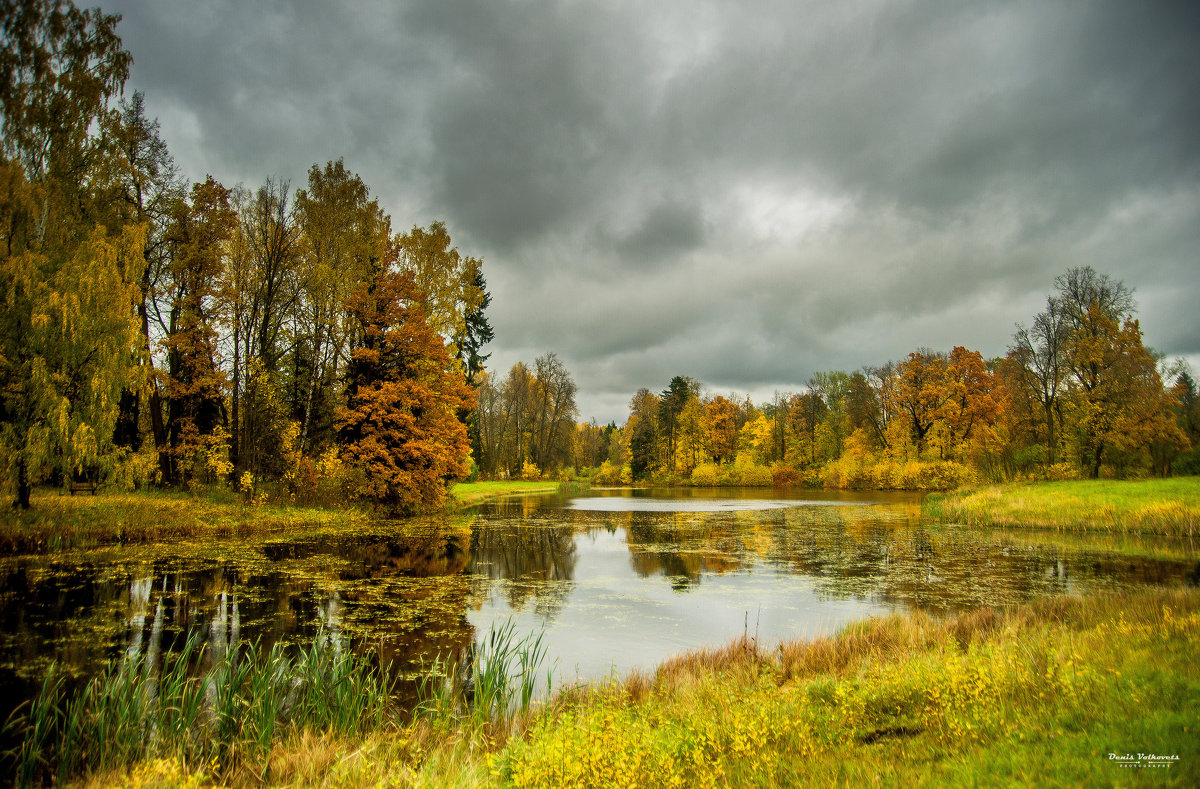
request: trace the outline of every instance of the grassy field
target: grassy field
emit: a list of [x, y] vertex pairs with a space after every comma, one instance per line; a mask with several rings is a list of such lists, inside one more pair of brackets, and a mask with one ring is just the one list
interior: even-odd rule
[[241, 496], [224, 489], [194, 493], [171, 491], [102, 492], [70, 496], [53, 489], [42, 489], [33, 493], [30, 511], [22, 512], [9, 508], [0, 511], [0, 553], [40, 552], [113, 543], [142, 543], [207, 536], [222, 537], [316, 525], [349, 524], [368, 520], [369, 514], [357, 508], [310, 507], [264, 502], [254, 505], [244, 503]]
[[[54, 488], [34, 491], [29, 512], [8, 508], [0, 509], [0, 554], [32, 553], [116, 543], [144, 543], [209, 536], [229, 537], [301, 527], [348, 525], [367, 521], [373, 516], [366, 507], [308, 506], [289, 504], [284, 497], [260, 497], [258, 503], [248, 504], [241, 495], [222, 487], [192, 492], [161, 490], [125, 492], [107, 491], [69, 495]], [[501, 481], [456, 484], [450, 488], [449, 509], [456, 509], [509, 495], [547, 494], [559, 490], [558, 482]]]
[[457, 483], [450, 488], [450, 496], [463, 507], [478, 504], [484, 501], [511, 495], [530, 495], [555, 493], [559, 488], [559, 483], [552, 481], [480, 481], [471, 483]]
[[[1153, 589], [1124, 595], [1046, 599], [1006, 611], [984, 609], [944, 621], [917, 614], [869, 620], [825, 639], [784, 644], [770, 650], [747, 639], [681, 656], [648, 673], [561, 691], [543, 708], [502, 721], [444, 714], [360, 729], [290, 729], [225, 773], [217, 765], [168, 751], [85, 779], [90, 785], [165, 786], [223, 783], [301, 786], [734, 786], [1161, 785], [1200, 785], [1200, 665], [1193, 659], [1200, 646], [1200, 591]], [[1130, 767], [1109, 755], [1152, 754], [1178, 759]]]
[[936, 522], [973, 526], [1022, 527], [1119, 532], [1137, 532], [1194, 537], [1200, 530], [1200, 476], [1179, 478], [1121, 481], [1091, 480], [992, 486], [929, 496], [923, 506], [923, 517]]

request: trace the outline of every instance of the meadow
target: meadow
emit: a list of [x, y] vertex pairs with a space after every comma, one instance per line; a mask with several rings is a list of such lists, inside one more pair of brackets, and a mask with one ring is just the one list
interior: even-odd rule
[[989, 527], [1033, 527], [1068, 531], [1137, 532], [1192, 537], [1200, 530], [1200, 476], [1134, 480], [1084, 480], [996, 485], [928, 495], [922, 509], [922, 517], [934, 522]]

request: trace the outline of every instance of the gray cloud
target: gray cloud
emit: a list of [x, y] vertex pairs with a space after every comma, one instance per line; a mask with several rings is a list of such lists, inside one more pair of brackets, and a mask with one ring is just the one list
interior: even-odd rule
[[1031, 320], [1059, 272], [1090, 264], [1136, 287], [1146, 340], [1160, 351], [1200, 361], [1200, 333], [1194, 317], [1200, 263], [1200, 11], [1185, 3], [1055, 0], [802, 3], [498, 3], [491, 0], [423, 0], [403, 4], [120, 2], [109, 5], [126, 16], [119, 31], [136, 58], [131, 86], [143, 90], [186, 174], [257, 184], [269, 173], [300, 180], [310, 164], [342, 156], [373, 188], [400, 228], [444, 218], [461, 249], [485, 257], [496, 333], [492, 362], [497, 370], [550, 349], [559, 353], [580, 383], [582, 415], [618, 420], [636, 387], [662, 388], [675, 373], [693, 375], [716, 391], [798, 389], [814, 370], [857, 367], [900, 357], [919, 346], [969, 345], [989, 355], [1003, 353], [1016, 322]]

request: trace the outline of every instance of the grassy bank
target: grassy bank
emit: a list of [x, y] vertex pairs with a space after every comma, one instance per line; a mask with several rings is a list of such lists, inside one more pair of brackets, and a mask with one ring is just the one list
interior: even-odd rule
[[[31, 553], [114, 544], [136, 544], [202, 537], [233, 537], [303, 527], [347, 525], [369, 521], [374, 515], [365, 507], [305, 506], [286, 503], [284, 498], [260, 497], [256, 503], [247, 503], [241, 495], [221, 487], [191, 492], [159, 490], [125, 492], [107, 491], [69, 495], [56, 489], [35, 490], [28, 512], [7, 508], [0, 511], [0, 554]], [[561, 488], [558, 482], [499, 481], [456, 484], [450, 488], [450, 509], [458, 509], [505, 496], [553, 493]]]
[[[128, 769], [91, 774], [93, 785], [158, 786], [223, 782], [308, 786], [418, 785], [423, 786], [632, 786], [911, 785], [1196, 785], [1200, 780], [1200, 668], [1193, 658], [1200, 645], [1200, 590], [1149, 590], [1131, 594], [1043, 600], [1007, 611], [984, 609], [943, 622], [919, 614], [870, 620], [828, 638], [765, 649], [749, 640], [686, 654], [648, 672], [612, 682], [562, 691], [540, 711], [504, 722], [444, 714], [354, 731], [295, 729], [260, 750], [261, 759], [232, 773], [179, 753], [161, 753]], [[1108, 754], [1179, 756], [1166, 767], [1123, 767]]]
[[513, 495], [539, 495], [553, 493], [559, 490], [560, 483], [552, 481], [479, 481], [471, 483], [457, 483], [450, 488], [450, 497], [461, 507], [472, 506], [490, 500]]
[[114, 543], [142, 543], [199, 537], [227, 537], [316, 525], [348, 524], [368, 520], [368, 512], [355, 508], [319, 507], [266, 503], [246, 504], [240, 495], [223, 489], [190, 493], [174, 491], [99, 492], [95, 495], [85, 494], [67, 495], [56, 489], [34, 491], [29, 511], [6, 509], [0, 512], [0, 553], [21, 553], [86, 547]]
[[934, 522], [993, 527], [1032, 527], [1066, 530], [1090, 530], [1116, 532], [1137, 532], [1194, 537], [1200, 530], [1200, 477], [1120, 481], [1089, 480], [994, 486], [930, 496], [924, 502], [922, 516]]

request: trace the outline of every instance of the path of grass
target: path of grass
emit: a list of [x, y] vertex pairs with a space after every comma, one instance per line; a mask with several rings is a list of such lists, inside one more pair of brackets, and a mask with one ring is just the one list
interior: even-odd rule
[[1076, 481], [994, 486], [929, 496], [923, 505], [922, 516], [932, 521], [973, 526], [1024, 527], [1122, 532], [1138, 532], [1187, 536], [1193, 536], [1200, 532], [1200, 476], [1167, 479], [1116, 481]]

